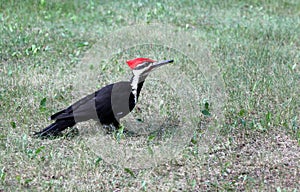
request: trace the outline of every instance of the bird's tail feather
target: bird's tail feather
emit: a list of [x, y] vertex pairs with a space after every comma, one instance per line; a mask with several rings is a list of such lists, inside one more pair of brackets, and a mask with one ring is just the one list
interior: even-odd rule
[[48, 137], [55, 136], [59, 135], [59, 133], [66, 129], [66, 128], [74, 126], [76, 124], [74, 120], [58, 120], [42, 130], [34, 133], [34, 136], [41, 137]]
[[69, 108], [67, 109], [65, 109], [58, 112], [52, 115], [51, 115], [50, 119], [52, 120], [56, 120], [58, 116], [59, 116], [65, 113], [68, 114], [69, 114], [69, 111], [67, 110], [71, 110]]

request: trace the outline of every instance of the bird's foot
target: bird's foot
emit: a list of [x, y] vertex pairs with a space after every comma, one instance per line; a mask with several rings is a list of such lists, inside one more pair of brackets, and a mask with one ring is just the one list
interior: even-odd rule
[[116, 127], [111, 124], [109, 125], [103, 125], [103, 128], [108, 132], [106, 133], [110, 134], [117, 130]]
[[107, 134], [116, 134], [114, 133], [122, 134], [128, 136], [134, 136], [137, 134], [134, 132], [124, 128], [124, 126], [119, 126], [117, 129], [114, 125], [110, 124], [111, 125], [103, 125], [103, 127], [107, 132]]

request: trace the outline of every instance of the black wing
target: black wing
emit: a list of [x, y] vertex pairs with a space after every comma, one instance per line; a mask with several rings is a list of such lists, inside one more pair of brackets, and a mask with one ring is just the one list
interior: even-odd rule
[[[73, 104], [67, 108], [54, 114], [51, 116], [51, 120], [67, 119], [71, 118], [75, 118], [75, 120], [79, 120], [76, 122], [97, 118], [97, 114], [96, 105], [99, 105], [100, 108], [104, 108], [106, 107], [106, 110], [109, 110], [110, 102], [110, 97], [113, 84], [110, 84], [91, 94], [81, 99]], [[99, 110], [104, 111], [105, 109], [101, 109]]]
[[131, 92], [131, 87], [130, 82], [119, 82], [117, 83], [108, 85], [97, 91], [87, 96], [76, 102], [72, 105], [66, 109], [58, 112], [51, 116], [52, 121], [53, 120], [68, 119], [73, 118], [77, 122], [85, 121], [91, 119], [99, 120], [103, 124], [109, 124], [127, 115], [134, 107], [134, 98]]

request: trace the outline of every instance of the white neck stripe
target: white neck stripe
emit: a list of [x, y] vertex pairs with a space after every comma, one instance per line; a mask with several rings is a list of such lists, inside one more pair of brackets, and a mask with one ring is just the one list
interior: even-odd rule
[[133, 75], [131, 84], [132, 88], [132, 92], [134, 96], [135, 103], [137, 103], [137, 90], [139, 82], [140, 77], [143, 72], [143, 70], [133, 70]]

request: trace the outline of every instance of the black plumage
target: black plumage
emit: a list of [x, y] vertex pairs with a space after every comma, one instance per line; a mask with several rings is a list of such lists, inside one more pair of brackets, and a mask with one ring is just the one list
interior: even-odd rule
[[[40, 137], [55, 136], [59, 134], [62, 131], [69, 127], [71, 127], [80, 122], [85, 121], [92, 119], [98, 121], [103, 125], [112, 125], [116, 128], [118, 128], [120, 119], [125, 116], [133, 110], [136, 104], [134, 98], [132, 91], [131, 82], [125, 82], [125, 81], [108, 85], [76, 102], [67, 108], [56, 113], [51, 116], [51, 120], [55, 120], [55, 122], [39, 132], [36, 132], [35, 135]], [[137, 94], [137, 98], [138, 98], [143, 85], [144, 81], [138, 84]]]
[[173, 60], [169, 60], [157, 62], [153, 60], [145, 58], [138, 58], [127, 62], [130, 68], [133, 69], [133, 76], [130, 81], [123, 81], [108, 85], [76, 102], [67, 108], [56, 113], [51, 116], [50, 119], [56, 121], [42, 130], [33, 134], [36, 136], [41, 137], [56, 136], [68, 127], [73, 127], [77, 123], [93, 119], [100, 122], [102, 125], [113, 126], [117, 129], [120, 125], [120, 119], [125, 116], [133, 110], [137, 102], [145, 80], [149, 73], [151, 71], [155, 68], [165, 64], [173, 62]]

